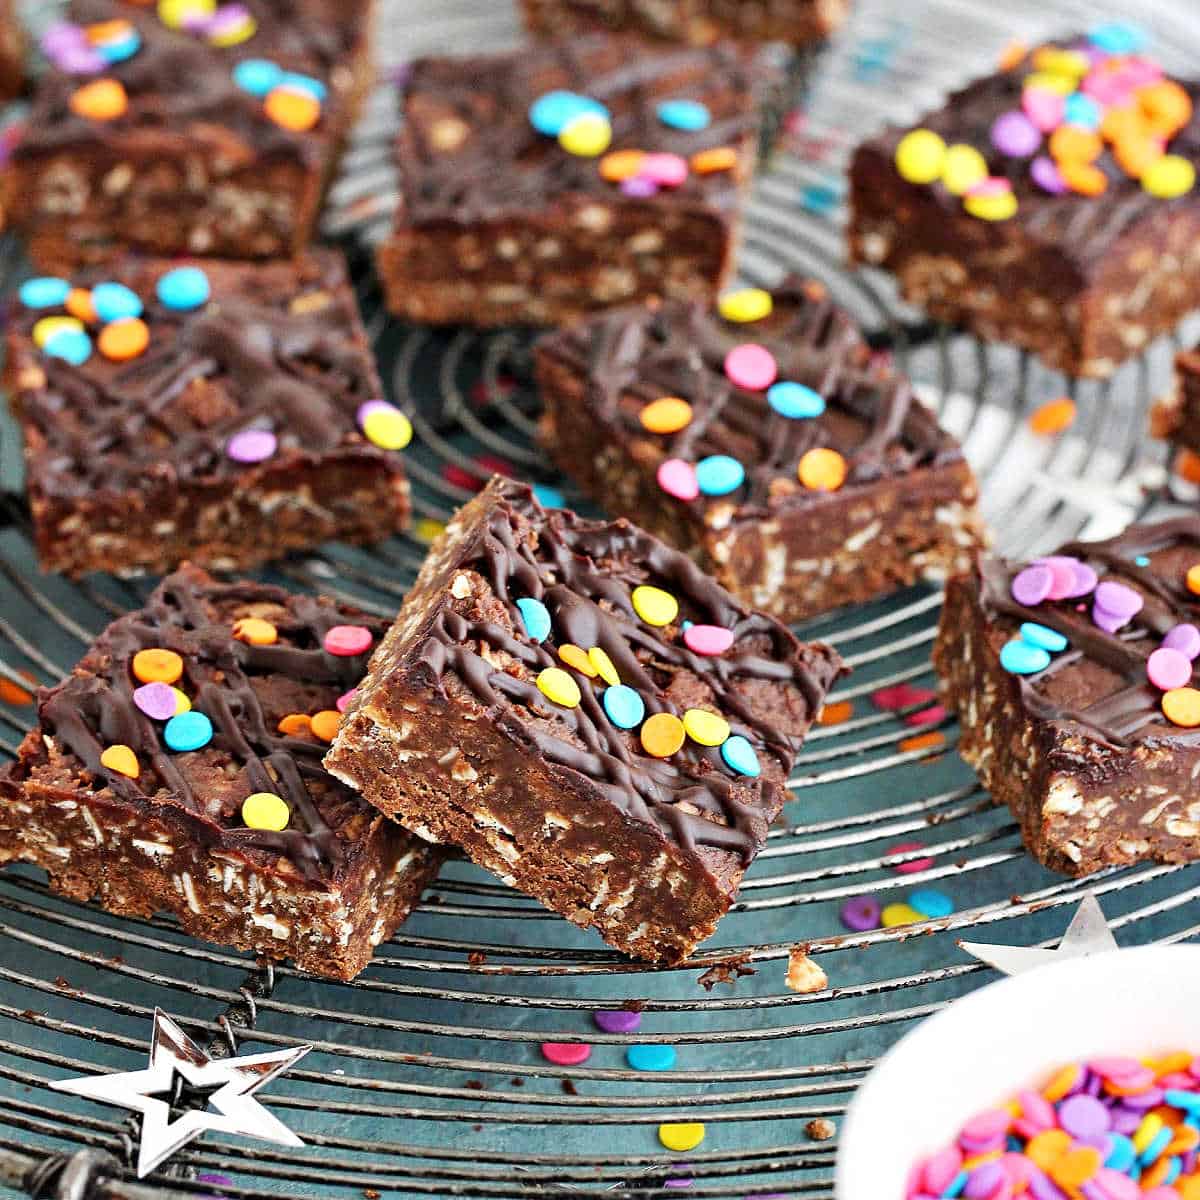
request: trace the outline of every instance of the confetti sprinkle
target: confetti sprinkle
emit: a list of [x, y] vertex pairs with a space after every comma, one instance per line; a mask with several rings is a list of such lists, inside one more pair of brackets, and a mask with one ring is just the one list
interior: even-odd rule
[[837, 451], [827, 448], [815, 448], [809, 450], [801, 457], [798, 467], [798, 477], [802, 485], [810, 490], [830, 492], [840, 490], [846, 479], [848, 468], [845, 458]]
[[566, 708], [576, 708], [581, 700], [581, 691], [576, 681], [567, 671], [557, 667], [549, 667], [543, 669], [537, 676], [537, 687], [552, 702]]
[[686, 645], [695, 653], [705, 656], [718, 656], [725, 653], [732, 647], [734, 639], [733, 631], [724, 627], [700, 624], [693, 624], [684, 631], [683, 638]]
[[843, 904], [839, 913], [840, 920], [844, 927], [853, 932], [865, 932], [879, 928], [881, 916], [881, 907], [878, 900], [873, 896], [853, 897]]
[[543, 94], [530, 106], [529, 121], [538, 132], [551, 137], [557, 137], [572, 120], [584, 115], [596, 115], [608, 120], [610, 116], [609, 110], [599, 102], [573, 92], [562, 90], [555, 90]]
[[774, 411], [789, 419], [810, 419], [822, 415], [827, 407], [824, 398], [812, 388], [793, 382], [785, 381], [772, 385], [767, 394], [768, 402]]
[[718, 311], [725, 320], [736, 323], [753, 323], [770, 316], [773, 310], [773, 298], [769, 292], [760, 288], [746, 288], [726, 293], [718, 300]]
[[1175, 725], [1186, 728], [1193, 728], [1200, 725], [1200, 691], [1190, 687], [1181, 687], [1166, 692], [1162, 699], [1162, 709], [1166, 717]]
[[951, 915], [955, 910], [955, 906], [951, 898], [941, 891], [934, 889], [920, 889], [911, 893], [907, 899], [909, 905], [925, 918], [941, 918]]
[[671, 458], [663, 461], [656, 470], [656, 480], [662, 491], [676, 499], [690, 501], [697, 499], [700, 494], [700, 486], [695, 467], [690, 463], [678, 458]]
[[138, 778], [140, 774], [140, 768], [135, 754], [131, 748], [123, 744], [115, 744], [108, 747], [101, 753], [100, 762], [102, 766], [126, 777], [134, 779]]
[[904, 753], [913, 753], [941, 747], [945, 745], [945, 736], [939, 731], [934, 730], [900, 740], [897, 745], [899, 750]]
[[669, 758], [680, 750], [685, 740], [685, 728], [682, 721], [672, 713], [656, 713], [646, 720], [641, 729], [640, 738], [644, 750], [653, 757], [662, 758]]
[[854, 706], [852, 701], [840, 701], [826, 704], [817, 717], [817, 724], [823, 726], [835, 726], [846, 722], [851, 719], [854, 713]]
[[700, 745], [715, 747], [722, 745], [730, 736], [730, 728], [728, 723], [723, 717], [702, 709], [690, 709], [685, 712], [683, 719], [683, 726], [687, 736]]
[[71, 291], [71, 287], [68, 281], [57, 277], [37, 277], [26, 281], [21, 286], [18, 293], [19, 300], [25, 307], [37, 309], [61, 306], [65, 303]]
[[883, 908], [880, 919], [882, 927], [891, 928], [920, 922], [924, 919], [921, 913], [906, 903], [893, 903]]
[[736, 491], [744, 483], [746, 471], [743, 465], [737, 460], [727, 455], [711, 455], [700, 460], [695, 466], [695, 476], [700, 493], [709, 496], [723, 496]]
[[323, 637], [322, 646], [326, 653], [339, 657], [354, 657], [364, 653], [371, 648], [374, 639], [370, 630], [364, 626], [354, 625], [337, 625], [330, 628]]
[[1002, 667], [1011, 674], [1022, 675], [1031, 675], [1045, 670], [1050, 664], [1050, 654], [1043, 648], [1018, 638], [1005, 643], [1000, 652], [1000, 662]]
[[[899, 874], [914, 874], [930, 869], [936, 864], [933, 857], [923, 857], [895, 865], [891, 868]], [[925, 849], [924, 843], [915, 840], [898, 843], [892, 846], [886, 851], [886, 857], [893, 857], [911, 853]]]
[[133, 700], [137, 708], [151, 719], [165, 721], [176, 715], [177, 709], [177, 700], [175, 690], [169, 684], [161, 682], [152, 682], [143, 685], [133, 691]]
[[711, 123], [712, 118], [708, 107], [701, 102], [683, 99], [661, 101], [656, 108], [656, 114], [660, 122], [670, 128], [686, 132], [698, 132], [707, 128]]
[[540, 1047], [542, 1055], [551, 1063], [561, 1066], [577, 1066], [587, 1061], [591, 1054], [592, 1049], [591, 1045], [584, 1043], [569, 1043], [543, 1042]]
[[326, 709], [313, 714], [310, 719], [309, 726], [311, 733], [322, 741], [332, 742], [337, 735], [341, 721], [341, 713], [334, 709]]
[[163, 739], [170, 750], [177, 752], [188, 752], [200, 749], [212, 741], [213, 729], [210, 719], [204, 714], [193, 710], [188, 712], [178, 713], [167, 722], [163, 732]]
[[659, 1140], [667, 1149], [678, 1152], [689, 1151], [696, 1148], [703, 1142], [705, 1135], [705, 1126], [697, 1121], [686, 1123], [666, 1123], [659, 1126], [658, 1131]]
[[414, 429], [409, 418], [396, 407], [381, 400], [373, 400], [360, 406], [357, 413], [357, 420], [364, 434], [371, 443], [383, 449], [392, 450], [404, 449], [411, 443]]
[[172, 684], [181, 678], [184, 666], [182, 657], [173, 651], [160, 648], [148, 648], [137, 652], [132, 659], [131, 668], [135, 678], [144, 683], [157, 682]]
[[604, 1032], [613, 1033], [628, 1033], [636, 1031], [641, 1025], [641, 1015], [638, 1011], [620, 1009], [618, 1010], [598, 1010], [593, 1013], [593, 1019], [596, 1026]]
[[649, 625], [659, 627], [667, 626], [677, 618], [679, 610], [678, 600], [670, 593], [662, 589], [649, 585], [640, 585], [632, 590], [631, 601], [636, 614]]
[[647, 431], [658, 434], [668, 434], [678, 432], [687, 427], [693, 419], [693, 410], [691, 404], [682, 399], [671, 397], [662, 397], [646, 405], [639, 414], [640, 423]]
[[744, 736], [735, 734], [727, 739], [720, 748], [722, 758], [729, 767], [738, 774], [753, 778], [761, 775], [761, 766], [753, 746]]
[[237, 619], [233, 624], [232, 629], [233, 637], [237, 640], [253, 645], [272, 645], [278, 641], [278, 628], [272, 623], [264, 619], [255, 617], [243, 617]]
[[124, 87], [119, 80], [103, 78], [84, 84], [70, 96], [69, 105], [72, 112], [83, 118], [96, 121], [109, 121], [117, 119], [127, 111], [128, 98]]
[[736, 386], [751, 391], [764, 391], [777, 379], [778, 369], [776, 360], [769, 350], [755, 343], [746, 343], [731, 349], [724, 360], [724, 370], [727, 377]]
[[636, 1070], [645, 1071], [665, 1071], [674, 1068], [677, 1056], [675, 1047], [668, 1044], [634, 1044], [626, 1049], [626, 1060], [629, 1066]]
[[928, 129], [915, 129], [902, 137], [895, 151], [895, 165], [902, 178], [911, 183], [924, 184], [933, 183], [941, 177], [945, 165], [946, 145], [940, 136]]
[[541, 643], [548, 637], [552, 629], [552, 622], [550, 614], [544, 603], [537, 599], [525, 597], [517, 600], [516, 604], [523, 622], [526, 634], [535, 642]]
[[606, 689], [602, 696], [602, 703], [606, 713], [614, 725], [622, 729], [633, 729], [640, 725], [645, 715], [645, 705], [640, 693], [624, 684], [617, 684]]
[[140, 296], [124, 285], [113, 282], [102, 282], [91, 288], [91, 299], [93, 308], [99, 319], [104, 322], [112, 322], [127, 318], [137, 318], [142, 316], [143, 306]]
[[173, 311], [193, 311], [203, 306], [210, 299], [211, 289], [207, 274], [198, 267], [180, 267], [167, 272], [159, 278], [156, 284], [156, 295], [164, 306]]
[[277, 794], [270, 792], [255, 792], [246, 797], [242, 804], [241, 813], [244, 824], [249, 828], [261, 830], [280, 831], [286, 829], [290, 821], [290, 811], [285, 801]]
[[[569, 153], [578, 157], [597, 157], [603, 154], [611, 145], [613, 133], [611, 124], [607, 117], [594, 113], [583, 113], [568, 122], [558, 135], [559, 144]], [[645, 161], [641, 169], [645, 169]]]
[[1029, 427], [1037, 435], [1050, 436], [1064, 431], [1072, 426], [1077, 416], [1076, 403], [1067, 397], [1061, 397], [1041, 405], [1029, 418]]
[[101, 330], [97, 342], [100, 352], [107, 358], [113, 361], [127, 361], [140, 356], [148, 348], [150, 337], [149, 330], [144, 321], [134, 316], [113, 321]]

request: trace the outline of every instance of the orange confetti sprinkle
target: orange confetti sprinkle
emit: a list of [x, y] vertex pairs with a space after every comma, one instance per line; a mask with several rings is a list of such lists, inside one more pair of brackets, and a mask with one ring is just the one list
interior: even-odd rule
[[1172, 1167], [1171, 1160], [1164, 1156], [1160, 1158], [1142, 1174], [1139, 1183], [1143, 1191], [1149, 1191], [1158, 1187], [1165, 1182], [1166, 1178]]
[[653, 715], [643, 723], [640, 737], [643, 747], [649, 755], [660, 758], [668, 758], [675, 754], [682, 747], [685, 737], [685, 731], [682, 721], [672, 714], [663, 712]]
[[342, 715], [335, 710], [323, 710], [311, 716], [311, 732], [317, 737], [324, 741], [331, 742], [337, 734]]
[[853, 716], [854, 708], [852, 701], [843, 701], [825, 705], [817, 719], [818, 724], [824, 726], [834, 726], [848, 721]]
[[[0, 702], [15, 706], [25, 706], [33, 703], [34, 698], [33, 694], [8, 679], [0, 678]], [[37, 682], [22, 672], [22, 678], [28, 678], [31, 683]]]
[[129, 746], [121, 744], [116, 744], [105, 748], [100, 757], [101, 765], [126, 777], [136, 779], [140, 773], [140, 768], [135, 754]]
[[121, 19], [113, 19], [89, 24], [85, 30], [85, 35], [88, 41], [94, 45], [109, 41], [113, 41], [126, 37], [132, 30], [131, 22]]
[[65, 305], [68, 313], [78, 319], [88, 323], [95, 322], [97, 318], [89, 289], [79, 288], [73, 288], [68, 295]]
[[70, 96], [69, 107], [77, 115], [87, 119], [102, 121], [113, 120], [124, 114], [128, 106], [128, 97], [124, 87], [118, 79], [101, 78], [81, 86]]
[[1111, 107], [1104, 112], [1099, 129], [1101, 136], [1112, 143], [1131, 137], [1144, 137], [1146, 133], [1146, 124], [1139, 109], [1132, 105], [1121, 107]]
[[1058, 163], [1060, 176], [1070, 189], [1078, 194], [1090, 196], [1100, 195], [1106, 190], [1108, 182], [1105, 173], [1093, 164], [1069, 160]]
[[1073, 125], [1061, 125], [1051, 135], [1049, 143], [1050, 153], [1061, 166], [1065, 162], [1093, 163], [1103, 151], [1103, 142], [1101, 136], [1093, 130]]
[[1150, 166], [1165, 154], [1163, 143], [1148, 136], [1128, 136], [1120, 139], [1114, 143], [1113, 154], [1118, 164], [1125, 173], [1134, 178], [1140, 178]]
[[902, 752], [911, 752], [942, 747], [945, 743], [945, 737], [940, 731], [932, 730], [903, 739], [897, 744]]
[[1155, 133], [1167, 137], [1172, 136], [1190, 121], [1194, 109], [1187, 91], [1171, 80], [1161, 80], [1155, 83], [1146, 85], [1137, 90], [1136, 98], [1139, 109], [1145, 120]]
[[698, 152], [691, 157], [690, 164], [691, 170], [700, 176], [724, 171], [733, 170], [738, 166], [738, 154], [732, 147], [718, 147]]
[[1193, 728], [1200, 725], [1200, 691], [1189, 687], [1182, 687], [1165, 692], [1162, 699], [1162, 708], [1164, 713], [1173, 724], [1186, 728]]
[[233, 625], [232, 632], [235, 639], [253, 645], [272, 645], [278, 640], [278, 630], [274, 624], [261, 618], [251, 617], [244, 617], [236, 620]]
[[1155, 1071], [1156, 1077], [1187, 1071], [1193, 1060], [1193, 1055], [1186, 1051], [1179, 1051], [1165, 1055], [1162, 1059], [1144, 1059], [1142, 1064]]
[[149, 344], [149, 328], [140, 318], [129, 317], [112, 321], [101, 330], [97, 343], [101, 353], [107, 358], [114, 361], [127, 361], [142, 355]]
[[182, 677], [184, 664], [182, 658], [175, 652], [161, 648], [148, 648], [135, 653], [132, 662], [132, 670], [135, 677], [142, 683], [159, 682], [173, 684]]
[[1184, 481], [1195, 484], [1200, 484], [1200, 454], [1186, 448], [1181, 448], [1176, 457], [1174, 465], [1174, 470]]
[[311, 719], [308, 714], [292, 713], [281, 718], [277, 726], [278, 731], [286, 735], [297, 735], [311, 732]]
[[[1061, 1187], [1070, 1192], [1092, 1178], [1102, 1165], [1103, 1157], [1098, 1149], [1088, 1146], [1075, 1148], [1055, 1162], [1049, 1172], [1054, 1181]], [[1171, 1164], [1160, 1160], [1163, 1167], [1167, 1168]], [[1143, 1186], [1148, 1186], [1143, 1176]]]
[[1025, 1155], [1044, 1171], [1050, 1171], [1056, 1163], [1069, 1152], [1074, 1141], [1069, 1134], [1061, 1129], [1050, 1129], [1036, 1135], [1026, 1144]]
[[1028, 53], [1028, 44], [1018, 39], [1009, 42], [1001, 52], [997, 65], [999, 71], [1008, 71], [1014, 69], [1021, 63]]
[[1029, 426], [1034, 433], [1041, 435], [1051, 435], [1059, 433], [1071, 427], [1076, 418], [1077, 412], [1076, 403], [1066, 396], [1042, 404], [1029, 418]]
[[1077, 1083], [1082, 1069], [1078, 1064], [1069, 1064], [1057, 1072], [1043, 1090], [1043, 1095], [1046, 1100], [1055, 1103], [1064, 1098], [1070, 1093]]
[[1196, 563], [1189, 568], [1186, 574], [1186, 582], [1189, 590], [1194, 594], [1200, 595], [1200, 563]]
[[800, 460], [798, 470], [799, 480], [807, 489], [821, 491], [836, 491], [844, 484], [847, 473], [847, 465], [843, 456], [835, 450], [827, 448], [815, 448], [806, 452]]
[[1173, 1139], [1163, 1152], [1165, 1158], [1180, 1154], [1184, 1154], [1200, 1146], [1200, 1131], [1190, 1126], [1180, 1125], [1176, 1129]]
[[618, 150], [607, 154], [600, 160], [599, 169], [601, 177], [610, 182], [620, 182], [637, 175], [645, 158], [645, 152], [638, 150]]
[[275, 88], [264, 99], [264, 111], [271, 120], [282, 127], [293, 131], [302, 132], [313, 128], [320, 118], [321, 110], [319, 101], [309, 94], [284, 88]]
[[674, 397], [661, 397], [648, 404], [640, 411], [639, 418], [642, 426], [650, 432], [660, 434], [674, 433], [686, 428], [692, 419], [693, 411], [691, 404], [685, 400]]

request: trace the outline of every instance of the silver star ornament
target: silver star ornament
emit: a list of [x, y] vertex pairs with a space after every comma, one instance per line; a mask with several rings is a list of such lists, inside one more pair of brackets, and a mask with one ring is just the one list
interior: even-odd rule
[[[241, 1135], [292, 1147], [300, 1147], [304, 1143], [255, 1099], [254, 1093], [296, 1064], [312, 1048], [308, 1046], [213, 1061], [168, 1015], [156, 1008], [148, 1069], [58, 1081], [50, 1085], [56, 1090], [137, 1111], [143, 1115], [136, 1174], [141, 1179], [191, 1141], [209, 1131]], [[205, 1109], [187, 1111], [172, 1122], [169, 1096], [177, 1074], [195, 1089], [212, 1089]]]
[[1016, 947], [959, 941], [960, 949], [1009, 976], [1020, 974], [1048, 963], [1076, 957], [1084, 957], [1119, 949], [1094, 893], [1088, 892], [1083, 899], [1059, 945], [1055, 948], [1033, 947]]

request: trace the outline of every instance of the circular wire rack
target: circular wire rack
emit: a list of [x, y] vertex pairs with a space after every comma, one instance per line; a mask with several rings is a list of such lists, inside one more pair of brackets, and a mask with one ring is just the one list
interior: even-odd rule
[[[628, 960], [465, 863], [451, 863], [413, 916], [354, 984], [331, 983], [188, 939], [170, 919], [123, 920], [52, 895], [39, 873], [19, 867], [0, 874], [0, 1181], [13, 1195], [311, 1197], [578, 1196], [829, 1197], [836, 1144], [809, 1123], [839, 1117], [874, 1060], [914, 1022], [991, 976], [957, 947], [959, 937], [1035, 945], [1058, 936], [1086, 890], [1097, 893], [1122, 943], [1193, 939], [1200, 868], [1144, 865], [1071, 881], [1044, 872], [1023, 851], [1010, 814], [994, 807], [955, 752], [956, 724], [923, 699], [894, 711], [871, 702], [877, 689], [903, 684], [927, 690], [940, 593], [930, 585], [805, 624], [799, 633], [832, 641], [856, 671], [830, 698], [844, 719], [814, 728], [790, 782], [792, 798], [716, 937], [683, 965], [663, 970]], [[1105, 536], [1154, 505], [1195, 501], [1169, 489], [1165, 449], [1147, 440], [1149, 407], [1169, 383], [1172, 353], [1194, 330], [1184, 329], [1102, 384], [1065, 380], [1021, 353], [923, 322], [879, 275], [848, 272], [842, 260], [844, 165], [857, 139], [886, 120], [910, 119], [990, 62], [1007, 40], [1082, 28], [1099, 17], [1088, 0], [1010, 0], [1001, 12], [987, 0], [860, 1], [849, 27], [804, 68], [806, 99], [784, 122], [750, 204], [739, 272], [747, 282], [769, 285], [791, 270], [823, 280], [961, 438], [983, 484], [984, 509], [1002, 551], [1035, 554], [1076, 536]], [[412, 413], [418, 436], [408, 460], [418, 520], [412, 533], [367, 551], [336, 545], [277, 564], [270, 577], [392, 615], [415, 576], [430, 536], [498, 468], [586, 506], [537, 450], [528, 332], [414, 329], [386, 319], [370, 266], [370, 245], [387, 229], [396, 191], [389, 150], [397, 115], [387, 86], [375, 94], [331, 195], [324, 232], [350, 252], [366, 320], [395, 399]], [[140, 1185], [129, 1182], [138, 1126], [120, 1112], [49, 1091], [50, 1080], [142, 1066], [154, 1007], [166, 1008], [213, 1055], [312, 1043], [313, 1052], [269, 1090], [271, 1108], [306, 1140], [302, 1151], [209, 1136]], [[60, 678], [109, 619], [141, 604], [154, 582], [94, 576], [76, 584], [37, 572], [20, 480], [20, 438], [10, 421], [0, 431], [0, 748], [10, 757], [33, 712], [21, 690]], [[507, 2], [393, 0], [382, 9], [384, 70], [393, 77], [415, 53], [516, 44], [519, 28]], [[865, 933], [846, 933], [837, 917], [845, 899], [871, 892], [888, 904], [930, 886], [952, 896], [953, 915]], [[1141, 6], [1166, 65], [1183, 70], [1198, 37], [1185, 0]], [[1026, 418], [1040, 403], [1066, 393], [1078, 404], [1076, 424], [1054, 439], [1033, 434]], [[800, 995], [784, 986], [790, 952], [800, 945], [828, 974], [828, 990]], [[704, 1144], [687, 1156], [663, 1151], [654, 1129], [677, 1120], [705, 1122]], [[654, 1074], [629, 1068], [623, 1053], [631, 1043], [674, 1045], [676, 1065]], [[600, 1033], [592, 1012], [631, 1007], [643, 1014], [636, 1034]], [[589, 1043], [586, 1064], [560, 1068], [540, 1054], [541, 1042]], [[4, 247], [2, 287], [11, 292], [20, 261]]]

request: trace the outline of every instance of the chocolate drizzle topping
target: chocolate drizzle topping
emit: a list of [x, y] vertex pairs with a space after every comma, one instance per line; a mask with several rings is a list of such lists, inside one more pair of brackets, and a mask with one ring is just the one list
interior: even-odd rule
[[[1136, 589], [1144, 597], [1144, 608], [1117, 634], [1110, 634], [1091, 621], [1091, 597], [1043, 603], [1035, 608], [1019, 604], [1011, 595], [1011, 583], [1023, 566], [989, 558], [980, 562], [981, 606], [990, 617], [1002, 616], [1016, 622], [1035, 622], [1064, 634], [1071, 647], [1054, 657], [1044, 672], [1017, 677], [1026, 709], [1037, 719], [1074, 725], [1095, 740], [1124, 749], [1137, 743], [1200, 746], [1200, 730], [1174, 726], [1162, 715], [1162, 692], [1147, 681], [1146, 661], [1172, 627], [1181, 623], [1200, 624], [1200, 600], [1185, 587], [1186, 566], [1200, 559], [1200, 516], [1183, 516], [1149, 524], [1135, 525], [1106, 541], [1069, 543], [1055, 553], [1083, 559], [1101, 575]], [[1125, 681], [1090, 704], [1062, 706], [1047, 698], [1047, 683], [1090, 659]], [[1180, 554], [1194, 547], [1196, 552], [1179, 571]], [[1164, 574], [1163, 555], [1176, 559]], [[1137, 565], [1136, 558], [1150, 557], [1150, 566]]]
[[[676, 458], [693, 463], [713, 454], [737, 458], [747, 471], [743, 486], [726, 495], [685, 502], [698, 514], [713, 504], [734, 502], [745, 510], [762, 512], [775, 503], [820, 503], [827, 496], [804, 489], [796, 482], [798, 462], [808, 450], [822, 446], [840, 451], [849, 466], [845, 488], [962, 459], [957, 443], [940, 429], [932, 413], [915, 400], [910, 383], [904, 377], [868, 370], [866, 346], [856, 325], [818, 286], [791, 275], [773, 294], [773, 315], [751, 324], [733, 324], [699, 304], [672, 302], [653, 310], [638, 306], [619, 309], [542, 340], [541, 348], [587, 378], [588, 402], [602, 426], [621, 429], [621, 436], [656, 449], [660, 460]], [[779, 380], [807, 385], [826, 399], [826, 412], [815, 419], [792, 419], [775, 412], [764, 393], [738, 389], [726, 376], [723, 362], [730, 349], [747, 342], [760, 343], [773, 353], [779, 366]], [[648, 433], [639, 422], [643, 406], [665, 395], [683, 398], [693, 406], [691, 423], [674, 435]]]
[[[163, 820], [182, 819], [202, 844], [225, 849], [264, 851], [290, 859], [307, 878], [317, 879], [336, 871], [348, 853], [336, 830], [366, 808], [355, 794], [327, 774], [320, 763], [327, 747], [323, 742], [279, 734], [263, 707], [264, 690], [279, 676], [321, 697], [312, 710], [329, 707], [364, 676], [370, 653], [340, 658], [323, 650], [324, 634], [335, 625], [349, 623], [368, 626], [378, 642], [387, 625], [362, 613], [258, 583], [219, 584], [197, 568], [186, 567], [163, 581], [142, 610], [119, 619], [108, 628], [73, 675], [40, 698], [39, 714], [43, 732], [80, 761], [96, 782], [128, 805], [153, 808]], [[199, 751], [177, 754], [164, 747], [161, 724], [142, 714], [132, 699], [138, 684], [129, 665], [137, 651], [156, 647], [173, 650], [185, 660], [184, 676], [177, 685], [213, 723], [213, 741]], [[280, 832], [250, 829], [240, 825], [240, 800], [254, 791], [276, 792], [293, 812], [290, 827]], [[241, 607], [269, 605], [281, 639], [273, 645], [250, 645], [232, 637], [233, 614]], [[100, 764], [101, 752], [111, 744], [129, 745], [141, 763], [141, 776], [133, 780]], [[194, 783], [214, 772], [222, 785], [229, 781], [228, 761], [244, 780], [230, 806]]]
[[[482, 646], [511, 657], [533, 674], [560, 664], [556, 649], [569, 642], [586, 650], [598, 645], [609, 655], [623, 683], [640, 692], [648, 713], [683, 714], [666, 690], [681, 673], [692, 676], [710, 691], [712, 704], [729, 722], [732, 730], [778, 761], [777, 776], [789, 770], [802, 737], [787, 734], [751, 702], [744, 688], [756, 681], [793, 688], [803, 702], [805, 726], [815, 715], [831, 682], [843, 671], [837, 655], [825, 646], [800, 646], [788, 630], [773, 619], [747, 611], [690, 560], [627, 522], [587, 522], [566, 511], [543, 511], [527, 487], [494, 480], [495, 502], [473, 548], [458, 561], [457, 569], [477, 571], [507, 610], [512, 625], [444, 609], [417, 657], [436, 682], [452, 671], [487, 710], [489, 717], [510, 739], [531, 746], [547, 761], [585, 775], [610, 805], [638, 821], [655, 825], [683, 847], [709, 846], [732, 852], [749, 862], [766, 837], [764, 815], [778, 807], [777, 782], [734, 775], [716, 749], [689, 742], [669, 760], [654, 759], [643, 752], [635, 732], [620, 731], [607, 719], [600, 699], [605, 684], [580, 678], [582, 703], [573, 710], [549, 703], [532, 681], [497, 668], [479, 653]], [[735, 631], [734, 647], [723, 657], [704, 657], [690, 652], [675, 629], [653, 629], [636, 615], [630, 599], [633, 588], [645, 582], [666, 589], [679, 599], [682, 619], [725, 626]], [[552, 633], [541, 645], [526, 636], [516, 601], [527, 596], [544, 602], [552, 618]], [[532, 720], [527, 709], [539, 718], [551, 713], [571, 732], [569, 739]]]
[[13, 156], [18, 160], [48, 155], [76, 146], [102, 142], [118, 156], [137, 134], [154, 140], [185, 139], [235, 163], [251, 157], [313, 164], [325, 156], [331, 129], [338, 127], [331, 111], [342, 102], [332, 86], [322, 105], [322, 117], [315, 129], [299, 133], [282, 128], [264, 114], [262, 100], [238, 87], [232, 76], [233, 67], [242, 59], [263, 58], [277, 62], [282, 68], [329, 83], [336, 67], [350, 58], [362, 33], [361, 0], [335, 5], [315, 0], [241, 0], [257, 22], [257, 33], [233, 47], [213, 47], [201, 36], [170, 29], [159, 20], [154, 10], [112, 0], [73, 0], [68, 18], [83, 25], [119, 18], [133, 23], [141, 39], [141, 48], [130, 59], [107, 65], [102, 75], [120, 80], [130, 98], [127, 113], [113, 120], [101, 122], [78, 116], [69, 107], [70, 96], [90, 78], [51, 70], [40, 84], [33, 112]]
[[[22, 394], [23, 414], [41, 433], [39, 487], [48, 496], [78, 498], [103, 490], [146, 489], [167, 480], [186, 485], [250, 476], [344, 449], [359, 457], [375, 457], [400, 469], [398, 454], [376, 449], [357, 432], [357, 406], [382, 394], [368, 348], [362, 336], [339, 256], [321, 251], [304, 264], [256, 266], [205, 263], [213, 298], [200, 309], [183, 313], [166, 308], [155, 298], [154, 283], [172, 264], [131, 262], [130, 267], [82, 272], [76, 282], [86, 286], [117, 276], [141, 296], [151, 341], [144, 355], [127, 363], [109, 362], [96, 351], [82, 367], [39, 354], [47, 385]], [[263, 427], [277, 434], [279, 449], [264, 463], [236, 463], [224, 450], [233, 433]], [[13, 329], [27, 338], [44, 312], [15, 305]], [[311, 307], [292, 312], [291, 300], [310, 300]]]
[[[611, 110], [613, 148], [677, 154], [686, 158], [705, 149], [740, 145], [757, 130], [757, 90], [767, 71], [750, 53], [727, 42], [703, 49], [648, 48], [636, 39], [596, 34], [538, 44], [504, 55], [422, 59], [413, 64], [405, 92], [406, 121], [397, 141], [403, 194], [402, 221], [444, 220], [469, 225], [505, 212], [538, 210], [569, 192], [652, 206], [702, 200], [706, 208], [734, 206], [739, 192], [735, 173], [689, 174], [682, 186], [636, 202], [621, 195], [617, 184], [602, 179], [596, 159], [573, 155], [530, 124], [529, 107], [544, 93], [561, 88], [594, 98]], [[670, 128], [657, 118], [657, 104], [664, 99], [694, 99], [707, 104], [713, 119], [707, 128], [694, 132]]]

